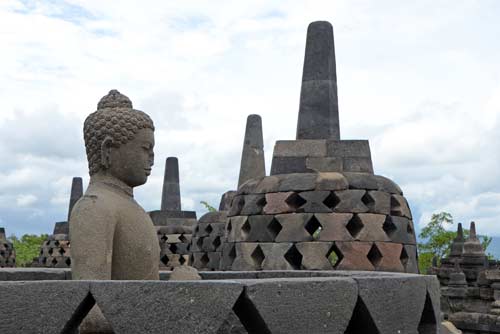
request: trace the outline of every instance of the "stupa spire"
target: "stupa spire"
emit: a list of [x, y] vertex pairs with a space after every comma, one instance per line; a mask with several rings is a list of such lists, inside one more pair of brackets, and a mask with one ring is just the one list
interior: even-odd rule
[[265, 176], [265, 164], [263, 146], [263, 140], [262, 121], [260, 115], [252, 114], [247, 117], [246, 129], [245, 134], [242, 152], [238, 185], [238, 188], [248, 180]]
[[308, 28], [303, 71], [298, 122], [296, 139], [329, 139], [340, 140], [339, 118], [337, 88], [336, 64], [334, 43], [333, 28], [329, 22], [323, 21], [317, 21], [311, 23]]
[[161, 209], [163, 211], [181, 211], [180, 183], [179, 182], [179, 170], [178, 159], [175, 157], [168, 157], [166, 160], [163, 188], [162, 192]]
[[68, 212], [68, 216], [67, 221], [69, 221], [72, 210], [76, 202], [82, 197], [83, 193], [83, 189], [82, 178], [80, 177], [75, 177], [72, 179], [72, 183], [70, 197]]

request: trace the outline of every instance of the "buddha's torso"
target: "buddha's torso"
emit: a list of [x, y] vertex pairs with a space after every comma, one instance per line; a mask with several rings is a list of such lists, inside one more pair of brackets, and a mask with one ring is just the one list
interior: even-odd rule
[[[155, 229], [149, 216], [139, 204], [134, 200], [132, 196], [116, 186], [98, 182], [90, 183], [88, 190], [75, 206], [76, 212], [80, 217], [76, 220], [81, 226], [71, 226], [72, 244], [72, 256], [86, 259], [82, 261], [76, 261], [73, 266], [74, 275], [83, 279], [103, 279], [99, 277], [90, 277], [92, 270], [86, 273], [86, 268], [92, 261], [93, 249], [85, 249], [87, 243], [89, 248], [102, 239], [92, 240], [91, 234], [93, 230], [106, 234], [103, 242], [108, 243], [112, 241], [111, 258], [106, 258], [107, 263], [111, 262], [111, 280], [156, 280], [160, 278], [158, 270], [160, 251]], [[88, 220], [85, 219], [85, 212], [92, 209], [106, 211], [106, 221], [97, 221], [90, 216]], [[104, 229], [99, 224], [106, 224], [110, 226]], [[86, 243], [82, 238], [89, 238]], [[100, 245], [96, 245], [98, 250]], [[99, 253], [94, 255], [99, 257]]]

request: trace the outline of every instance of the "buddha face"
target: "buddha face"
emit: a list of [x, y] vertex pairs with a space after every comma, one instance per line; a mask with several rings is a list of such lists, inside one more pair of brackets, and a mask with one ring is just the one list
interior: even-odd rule
[[148, 128], [143, 128], [138, 131], [133, 139], [124, 144], [122, 144], [118, 147], [112, 147], [109, 152], [109, 166], [106, 172], [122, 181], [130, 187], [135, 187], [146, 183], [147, 179], [151, 172], [152, 167], [154, 163], [154, 131]]

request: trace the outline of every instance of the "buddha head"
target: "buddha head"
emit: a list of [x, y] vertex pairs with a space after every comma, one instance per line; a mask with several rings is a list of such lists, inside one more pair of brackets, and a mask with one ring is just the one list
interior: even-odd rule
[[129, 98], [121, 94], [116, 90], [112, 90], [101, 99], [95, 112], [89, 115], [84, 122], [84, 136], [90, 176], [101, 175], [116, 178], [132, 188], [146, 183], [154, 162], [154, 126], [150, 117], [144, 112], [133, 109], [132, 104]]

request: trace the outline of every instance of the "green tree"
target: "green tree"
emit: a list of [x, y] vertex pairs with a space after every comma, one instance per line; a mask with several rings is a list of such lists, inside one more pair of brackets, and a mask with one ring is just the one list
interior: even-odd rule
[[[421, 273], [426, 273], [432, 264], [432, 260], [435, 256], [439, 262], [444, 257], [449, 255], [451, 243], [456, 238], [457, 232], [445, 229], [452, 227], [454, 223], [452, 215], [446, 212], [442, 212], [432, 215], [430, 222], [420, 231], [419, 238], [423, 241], [418, 244], [419, 250], [419, 268]], [[486, 250], [493, 239], [487, 236], [478, 235], [484, 249]], [[468, 238], [469, 234], [469, 229], [463, 229], [464, 234], [464, 238]], [[489, 253], [488, 257], [492, 257]]]
[[42, 244], [49, 236], [45, 234], [40, 235], [24, 234], [20, 239], [13, 235], [9, 238], [12, 242], [16, 253], [16, 267], [25, 267], [30, 266], [34, 258], [38, 256]]
[[210, 212], [216, 212], [217, 210], [217, 209], [209, 204], [207, 203], [209, 202], [204, 201], [200, 201], [201, 204], [204, 205], [206, 209]]

